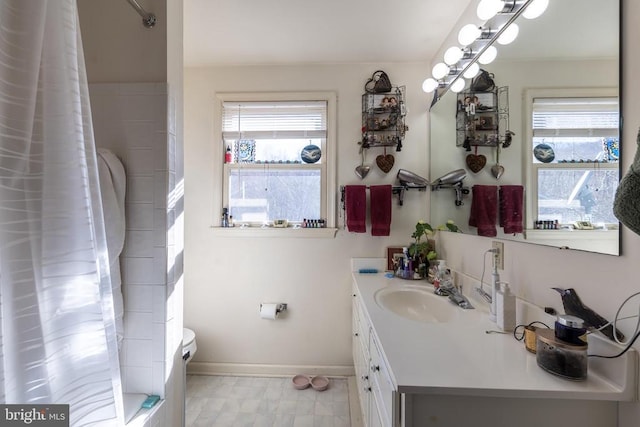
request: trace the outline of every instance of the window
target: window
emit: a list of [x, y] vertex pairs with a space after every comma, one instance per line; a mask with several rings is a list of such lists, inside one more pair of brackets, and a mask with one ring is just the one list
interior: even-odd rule
[[292, 226], [303, 223], [304, 219], [325, 219], [327, 227], [334, 227], [335, 198], [328, 190], [334, 187], [335, 163], [332, 158], [335, 148], [335, 96], [331, 93], [280, 93], [276, 94], [223, 94], [218, 96], [222, 130], [220, 150], [231, 156], [231, 161], [224, 164], [223, 195], [222, 206], [227, 207], [236, 225], [260, 226], [271, 223], [275, 220], [284, 219]]
[[535, 228], [534, 221], [556, 221], [560, 224], [575, 224], [578, 220], [604, 225], [618, 223], [612, 209], [614, 196], [619, 180], [618, 150], [619, 146], [619, 117], [618, 98], [604, 93], [598, 95], [573, 93], [569, 96], [557, 96], [533, 93], [528, 99], [531, 137], [530, 155], [527, 162], [529, 173], [527, 186], [530, 190], [528, 196], [531, 208], [527, 228]]

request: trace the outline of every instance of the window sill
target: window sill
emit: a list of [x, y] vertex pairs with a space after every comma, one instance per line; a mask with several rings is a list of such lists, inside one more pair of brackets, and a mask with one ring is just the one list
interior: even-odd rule
[[564, 240], [570, 239], [581, 240], [606, 239], [614, 240], [618, 238], [620, 230], [616, 229], [603, 230], [605, 229], [583, 230], [546, 230], [530, 229], [526, 231], [527, 239]]
[[275, 228], [271, 227], [267, 228], [253, 227], [210, 227], [215, 237], [238, 237], [242, 238], [246, 237], [255, 238], [335, 238], [338, 228]]

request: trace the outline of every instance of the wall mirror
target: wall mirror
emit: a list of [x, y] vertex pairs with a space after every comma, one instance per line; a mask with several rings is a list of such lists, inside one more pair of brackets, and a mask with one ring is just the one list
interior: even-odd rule
[[[480, 67], [494, 74], [497, 87], [508, 87], [508, 129], [515, 133], [511, 145], [498, 151], [496, 147], [474, 147], [469, 151], [456, 144], [456, 112], [458, 107], [457, 94], [448, 90], [430, 109], [430, 179], [434, 180], [451, 170], [467, 167], [466, 158], [470, 153], [486, 157], [486, 167], [475, 173], [467, 169], [466, 185], [521, 185], [525, 186], [524, 234], [506, 234], [498, 225], [496, 238], [615, 255], [620, 255], [619, 224], [612, 213], [613, 194], [620, 178], [619, 157], [620, 117], [620, 0], [551, 0], [545, 14], [534, 20], [518, 19], [520, 34], [512, 44], [498, 47], [498, 57], [494, 62]], [[464, 233], [477, 234], [477, 229], [468, 226], [472, 195], [465, 198], [463, 206], [455, 207], [450, 191], [432, 191], [430, 195], [431, 224], [440, 224], [453, 219]], [[570, 114], [544, 129], [532, 123], [533, 109], [554, 114], [554, 109], [578, 109], [578, 115], [595, 111], [591, 120], [608, 120], [613, 122], [612, 129], [602, 130], [606, 125], [576, 125]], [[538, 229], [537, 220], [553, 221], [558, 219], [560, 230]], [[550, 146], [553, 160], [542, 162], [533, 154]], [[491, 166], [499, 163], [505, 170], [497, 180], [491, 172]], [[587, 138], [591, 138], [591, 151], [585, 147]]]

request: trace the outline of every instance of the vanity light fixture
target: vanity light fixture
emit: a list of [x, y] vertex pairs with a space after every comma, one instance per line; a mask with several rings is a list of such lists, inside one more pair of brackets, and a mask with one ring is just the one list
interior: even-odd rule
[[430, 78], [425, 79], [422, 85], [422, 90], [426, 93], [430, 93], [432, 92], [440, 86], [439, 82], [433, 78], [429, 77]]
[[485, 65], [489, 64], [495, 60], [498, 52], [496, 47], [492, 45], [490, 45], [485, 49], [483, 53], [479, 56], [477, 60], [480, 64]]
[[477, 75], [480, 69], [478, 64], [487, 65], [496, 59], [498, 51], [494, 43], [505, 45], [513, 42], [518, 35], [519, 28], [515, 21], [521, 15], [531, 19], [540, 16], [547, 8], [549, 0], [480, 0], [476, 10], [478, 17], [486, 22], [480, 26], [473, 24], [468, 24], [463, 26], [458, 33], [458, 40], [460, 47], [453, 46], [445, 50], [444, 61], [435, 65], [432, 71], [433, 78], [427, 78], [422, 85], [423, 91], [428, 93], [435, 92], [432, 105], [449, 90], [456, 92], [463, 90], [467, 83], [462, 78], [471, 79]]
[[[497, 43], [501, 45], [507, 45], [513, 42], [517, 37], [519, 33], [519, 27], [516, 23], [512, 23], [508, 25], [497, 39]], [[505, 27], [504, 24], [501, 28]]]
[[475, 62], [471, 64], [463, 74], [464, 79], [465, 78], [471, 79], [473, 78], [479, 73], [480, 69], [479, 64]]
[[447, 75], [449, 74], [450, 69], [448, 65], [442, 62], [440, 62], [435, 65], [432, 70], [432, 74], [433, 78], [439, 80], [443, 78]]
[[454, 47], [451, 47], [445, 51], [444, 56], [444, 60], [445, 64], [449, 65], [453, 65], [455, 64], [462, 59], [464, 55], [464, 50], [456, 46], [452, 46]]
[[504, 9], [505, 0], [481, 0], [477, 7], [476, 12], [479, 19], [486, 21], [492, 18]]
[[455, 93], [459, 93], [460, 92], [464, 89], [466, 85], [466, 81], [463, 78], [459, 77], [454, 81], [452, 82], [450, 86], [450, 90]]
[[467, 24], [461, 28], [458, 34], [458, 42], [463, 46], [467, 46], [471, 44], [479, 38], [482, 34], [482, 30], [477, 26], [473, 24]]
[[542, 15], [548, 6], [550, 0], [533, 0], [523, 12], [523, 17], [527, 19], [534, 19]]

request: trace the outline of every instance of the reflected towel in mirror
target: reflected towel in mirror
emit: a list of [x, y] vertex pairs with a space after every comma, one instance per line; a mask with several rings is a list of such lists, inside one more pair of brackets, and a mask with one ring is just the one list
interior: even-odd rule
[[524, 200], [523, 202], [524, 188], [522, 185], [502, 185], [499, 189], [499, 201], [500, 205], [499, 218], [499, 224], [504, 230], [504, 234], [512, 234], [523, 233], [523, 212]]
[[496, 226], [498, 202], [497, 191], [497, 186], [491, 185], [474, 185], [472, 188], [472, 201], [470, 210], [469, 225], [473, 227], [477, 227], [477, 233], [479, 236], [494, 237], [498, 234]]

